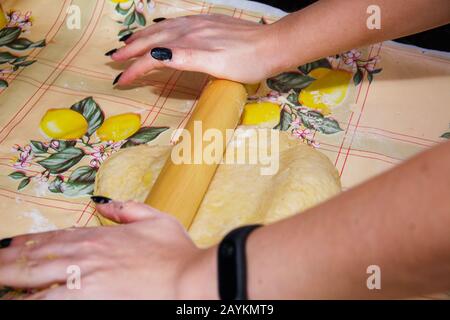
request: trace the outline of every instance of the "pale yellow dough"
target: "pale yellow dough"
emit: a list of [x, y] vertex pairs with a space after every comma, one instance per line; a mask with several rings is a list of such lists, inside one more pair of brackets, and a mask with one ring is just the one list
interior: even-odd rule
[[[303, 211], [339, 193], [341, 189], [340, 179], [336, 169], [325, 155], [284, 132], [280, 134], [279, 169], [275, 175], [260, 175], [261, 164], [223, 164], [219, 166], [189, 231], [195, 243], [202, 248], [217, 243], [230, 230], [241, 225], [256, 223], [270, 223]], [[171, 150], [171, 146], [139, 146], [120, 151], [109, 158], [101, 167], [97, 175], [95, 190], [95, 194], [109, 197], [118, 200], [134, 200], [143, 202], [161, 169]], [[232, 143], [240, 148], [244, 148], [247, 155], [251, 148], [248, 144], [239, 143], [253, 132], [249, 129], [234, 137]], [[109, 223], [103, 219], [101, 223]]]

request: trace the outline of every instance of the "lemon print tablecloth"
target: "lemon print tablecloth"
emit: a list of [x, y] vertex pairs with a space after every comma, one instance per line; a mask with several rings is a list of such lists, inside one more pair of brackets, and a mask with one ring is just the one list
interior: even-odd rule
[[[164, 144], [169, 143], [171, 130], [184, 125], [209, 77], [203, 74], [171, 70], [154, 71], [127, 88], [113, 88], [112, 81], [128, 63], [113, 63], [104, 53], [120, 45], [118, 37], [153, 23], [154, 18], [206, 13], [219, 13], [257, 22], [272, 23], [279, 17], [197, 0], [120, 1], [102, 0], [6, 0], [1, 3], [7, 14], [6, 25], [0, 33], [0, 238], [72, 226], [96, 226], [95, 207], [88, 196], [92, 193], [96, 170], [109, 155], [121, 148], [145, 143]], [[304, 66], [292, 74], [286, 74], [261, 86], [259, 90], [267, 99], [279, 102], [282, 98], [268, 87], [289, 94], [290, 102], [281, 106], [281, 115], [269, 116], [268, 121], [281, 119], [278, 129], [292, 130], [293, 135], [312, 144], [329, 157], [339, 171], [345, 190], [399, 164], [414, 155], [450, 138], [450, 58], [443, 54], [387, 42], [357, 49]], [[41, 120], [50, 109], [68, 109], [79, 113], [86, 119], [89, 134], [75, 140], [63, 140], [44, 134]], [[112, 117], [132, 113], [138, 116], [138, 125], [131, 136], [111, 139], [109, 127], [103, 127], [104, 139], [100, 139], [95, 132]], [[292, 119], [292, 107], [302, 111]], [[273, 107], [265, 106], [269, 113], [275, 112]], [[252, 119], [265, 118], [257, 113]], [[77, 128], [85, 126], [81, 120]]]

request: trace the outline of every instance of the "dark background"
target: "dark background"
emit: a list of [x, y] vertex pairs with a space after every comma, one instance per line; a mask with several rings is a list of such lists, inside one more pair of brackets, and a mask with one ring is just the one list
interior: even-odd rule
[[[450, 52], [450, 24], [438, 28], [394, 40], [403, 43], [410, 44], [425, 48]], [[293, 12], [301, 9], [317, 1], [315, 0], [254, 0], [254, 1], [267, 4], [281, 9], [287, 12]], [[430, 8], [430, 10], [436, 10], [436, 8]], [[414, 17], [410, 18], [414, 20]]]

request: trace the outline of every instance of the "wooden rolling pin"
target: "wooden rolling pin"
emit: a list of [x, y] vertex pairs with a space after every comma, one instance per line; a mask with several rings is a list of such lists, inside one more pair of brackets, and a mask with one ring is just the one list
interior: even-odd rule
[[[199, 164], [176, 164], [172, 161], [172, 157], [169, 157], [151, 190], [145, 202], [149, 205], [161, 211], [174, 215], [183, 225], [188, 230], [200, 205], [217, 168], [218, 163], [210, 164], [203, 163]], [[229, 139], [225, 133], [226, 129], [235, 129], [238, 125], [247, 96], [246, 88], [241, 83], [225, 80], [212, 80], [203, 91], [195, 109], [185, 128], [192, 138], [191, 147], [191, 155], [194, 160], [194, 140], [200, 137], [194, 137], [194, 125], [196, 121], [201, 121], [203, 134], [208, 129], [214, 128], [221, 131], [223, 140], [220, 158], [223, 154]], [[201, 144], [203, 149], [211, 142]]]

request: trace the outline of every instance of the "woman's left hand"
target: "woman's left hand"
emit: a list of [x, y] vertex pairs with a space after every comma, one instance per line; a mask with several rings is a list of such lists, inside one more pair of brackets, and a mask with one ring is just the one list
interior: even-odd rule
[[[125, 224], [112, 227], [74, 228], [51, 232], [15, 237], [8, 248], [0, 249], [0, 285], [18, 288], [36, 288], [43, 289], [27, 298], [33, 299], [164, 299], [217, 298], [217, 287], [215, 281], [216, 268], [212, 251], [198, 249], [175, 218], [171, 217], [145, 205], [133, 202], [111, 202], [107, 204], [97, 205], [98, 210], [106, 217]], [[79, 270], [81, 288], [72, 288], [66, 284], [74, 269]]]

